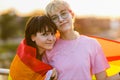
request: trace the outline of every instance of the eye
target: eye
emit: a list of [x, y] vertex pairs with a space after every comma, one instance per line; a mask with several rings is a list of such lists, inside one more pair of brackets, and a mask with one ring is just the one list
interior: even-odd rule
[[50, 18], [54, 21], [58, 20], [58, 17], [56, 16], [54, 16]]
[[66, 18], [68, 15], [69, 14], [65, 11], [61, 13], [61, 17], [64, 18]]
[[66, 12], [62, 12], [61, 15], [66, 15], [68, 13]]
[[42, 36], [48, 36], [50, 34], [44, 33], [42, 33]]

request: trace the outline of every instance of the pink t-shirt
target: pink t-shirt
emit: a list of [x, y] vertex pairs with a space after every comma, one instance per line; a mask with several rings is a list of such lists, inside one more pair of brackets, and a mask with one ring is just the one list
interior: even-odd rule
[[58, 39], [54, 47], [51, 51], [47, 51], [47, 53], [48, 63], [54, 67], [55, 67], [58, 72], [58, 80], [91, 80], [91, 75], [94, 74], [98, 73], [105, 70], [109, 67], [109, 65], [105, 57], [101, 47], [97, 40], [94, 39], [83, 35], [81, 35], [81, 36], [74, 40], [66, 40]]

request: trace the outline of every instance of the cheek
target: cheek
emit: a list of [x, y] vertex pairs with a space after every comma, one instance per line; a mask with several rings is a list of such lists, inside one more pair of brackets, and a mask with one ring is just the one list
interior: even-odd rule
[[55, 23], [55, 24], [57, 27], [58, 29], [59, 23]]
[[37, 38], [35, 41], [37, 46], [45, 42], [44, 41], [44, 40], [40, 38]]
[[54, 41], [56, 41], [56, 37], [54, 37]]
[[36, 42], [37, 47], [38, 46], [40, 46], [42, 42], [38, 40]]

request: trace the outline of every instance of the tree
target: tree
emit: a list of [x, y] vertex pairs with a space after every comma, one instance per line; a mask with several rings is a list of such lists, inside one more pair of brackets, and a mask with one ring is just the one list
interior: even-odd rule
[[15, 21], [15, 17], [17, 16], [9, 14], [5, 14], [1, 16], [0, 21], [1, 27], [0, 25], [1, 29], [1, 39], [3, 40], [7, 40], [9, 37], [14, 36], [12, 35], [16, 33], [16, 28], [17, 30], [16, 26], [17, 24], [13, 21]]

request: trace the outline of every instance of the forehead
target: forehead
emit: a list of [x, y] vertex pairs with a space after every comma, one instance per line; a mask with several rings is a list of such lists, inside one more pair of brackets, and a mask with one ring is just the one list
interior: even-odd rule
[[63, 8], [58, 9], [60, 8], [51, 10], [51, 12], [49, 12], [49, 16], [52, 17], [52, 16], [60, 14], [65, 11], [68, 11], [68, 9], [67, 9], [63, 7]]
[[48, 10], [49, 11], [47, 11], [50, 16], [55, 14], [59, 13], [64, 10], [69, 10], [68, 7], [68, 6], [60, 4], [58, 5], [51, 5]]
[[50, 15], [49, 13], [50, 17], [61, 13], [68, 10], [64, 9], [60, 9], [52, 12], [51, 13]]
[[51, 32], [55, 32], [55, 29], [50, 26], [45, 26], [39, 31], [37, 31], [42, 33]]

